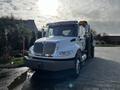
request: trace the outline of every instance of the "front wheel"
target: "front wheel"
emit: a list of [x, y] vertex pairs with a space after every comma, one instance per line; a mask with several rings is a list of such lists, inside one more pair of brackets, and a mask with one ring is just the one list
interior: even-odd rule
[[78, 75], [80, 74], [81, 64], [81, 60], [82, 56], [80, 51], [76, 54], [75, 61], [75, 69], [74, 67], [75, 75], [79, 76]]

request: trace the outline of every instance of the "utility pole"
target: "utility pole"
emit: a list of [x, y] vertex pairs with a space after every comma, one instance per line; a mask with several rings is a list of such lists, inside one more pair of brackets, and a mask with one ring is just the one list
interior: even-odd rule
[[8, 36], [7, 38], [8, 32], [6, 28], [5, 31], [5, 57], [7, 60], [8, 52], [7, 53], [8, 49], [7, 51], [8, 48], [7, 43], [8, 45], [7, 40], [8, 42]]
[[24, 26], [23, 23], [21, 23], [21, 27], [22, 33], [21, 32], [22, 38], [22, 54], [24, 57], [25, 47], [25, 38], [23, 30], [24, 30]]
[[22, 53], [23, 51], [23, 56], [24, 56], [25, 44], [25, 37], [23, 35], [23, 48]]

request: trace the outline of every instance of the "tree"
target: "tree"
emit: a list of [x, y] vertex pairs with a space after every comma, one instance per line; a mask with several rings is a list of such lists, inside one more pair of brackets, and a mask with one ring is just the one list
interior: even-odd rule
[[22, 49], [22, 53], [26, 48], [27, 50], [30, 44], [31, 39], [34, 37], [32, 31], [27, 29], [24, 25], [23, 21], [22, 20], [18, 20], [12, 17], [12, 18], [7, 17], [3, 17], [1, 18], [0, 19], [0, 57], [1, 57], [10, 53], [11, 54], [12, 52], [18, 50], [16, 51], [21, 51]]
[[20, 43], [22, 47], [22, 50], [24, 56], [24, 50], [27, 49], [28, 45], [29, 46], [31, 38], [32, 38], [32, 31], [31, 31], [24, 27], [23, 23], [20, 23], [16, 25], [19, 33], [18, 36], [19, 34]]

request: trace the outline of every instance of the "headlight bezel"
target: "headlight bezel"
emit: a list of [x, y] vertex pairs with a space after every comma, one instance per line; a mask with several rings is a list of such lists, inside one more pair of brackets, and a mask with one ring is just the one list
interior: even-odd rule
[[32, 45], [29, 49], [28, 53], [29, 57], [31, 54], [34, 54], [33, 48], [35, 47], [33, 46]]
[[69, 56], [73, 54], [73, 50], [67, 50], [63, 51], [59, 51], [58, 53], [58, 56], [63, 56], [61, 57], [65, 56]]

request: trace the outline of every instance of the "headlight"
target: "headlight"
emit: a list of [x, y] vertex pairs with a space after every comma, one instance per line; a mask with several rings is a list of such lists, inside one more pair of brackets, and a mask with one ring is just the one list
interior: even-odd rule
[[29, 54], [30, 55], [34, 53], [33, 51], [33, 47], [32, 45], [29, 49], [28, 55]]
[[74, 52], [71, 50], [67, 51], [61, 51], [59, 52], [59, 56], [69, 56]]

